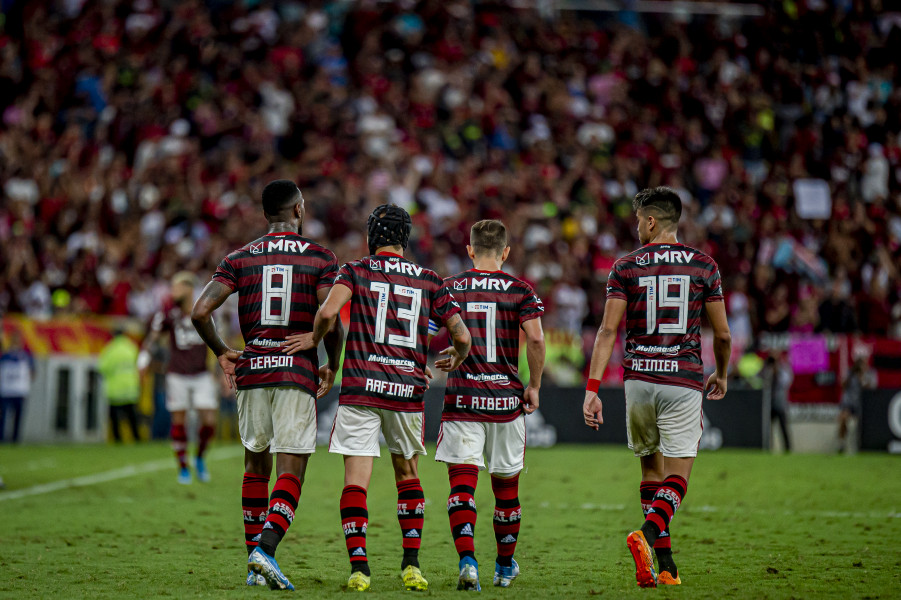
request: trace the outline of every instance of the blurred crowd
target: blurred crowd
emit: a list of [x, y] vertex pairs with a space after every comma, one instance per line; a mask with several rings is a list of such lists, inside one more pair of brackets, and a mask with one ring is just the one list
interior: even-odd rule
[[[548, 307], [547, 325], [579, 337], [601, 320], [607, 274], [615, 259], [638, 246], [630, 200], [643, 187], [668, 184], [679, 192], [685, 205], [679, 239], [716, 257], [723, 275], [733, 336], [744, 345], [760, 332], [854, 332], [901, 337], [901, 72], [901, 13], [884, 12], [878, 0], [764, 2], [767, 15], [751, 19], [573, 12], [542, 14], [520, 3], [449, 0], [345, 1], [60, 0], [44, 2], [5, 2], [0, 35], [0, 309], [44, 317], [63, 311], [147, 317], [159, 307], [172, 274], [187, 267], [206, 279], [223, 256], [265, 231], [258, 196], [267, 180], [296, 179], [306, 198], [305, 235], [326, 242], [343, 262], [366, 254], [364, 220], [373, 206], [390, 200], [414, 214], [410, 256], [446, 276], [468, 267], [465, 252], [469, 225], [481, 218], [503, 218], [515, 240], [508, 269], [535, 284]], [[801, 212], [798, 180], [826, 180]]]

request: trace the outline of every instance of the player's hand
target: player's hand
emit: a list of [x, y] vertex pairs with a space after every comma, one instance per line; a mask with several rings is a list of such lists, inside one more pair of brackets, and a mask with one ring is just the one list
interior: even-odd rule
[[288, 335], [283, 346], [289, 356], [297, 353], [315, 348], [317, 344], [313, 340], [313, 332], [308, 333]]
[[233, 349], [229, 349], [217, 357], [220, 366], [225, 375], [230, 390], [236, 390], [235, 377], [235, 364], [241, 355], [241, 352]]
[[424, 370], [424, 374], [426, 378], [426, 383], [425, 388], [427, 391], [430, 387], [430, 382], [434, 377], [432, 372], [429, 366], [425, 364]]
[[320, 399], [327, 395], [332, 388], [336, 377], [336, 371], [332, 370], [326, 362], [318, 370], [320, 382], [317, 392], [317, 399]]
[[446, 358], [440, 359], [435, 362], [436, 368], [446, 372], [452, 371], [458, 368], [464, 361], [465, 357], [461, 356], [453, 346], [450, 346], [439, 353], [439, 355], [447, 356]]
[[524, 390], [523, 409], [526, 414], [531, 414], [537, 410], [539, 406], [539, 388], [529, 386]]
[[583, 406], [583, 415], [586, 425], [597, 431], [600, 424], [603, 424], [602, 407], [602, 402], [597, 393], [586, 390]]
[[709, 400], [720, 400], [726, 395], [727, 389], [727, 377], [720, 377], [715, 371], [708, 379], [705, 388], [707, 390], [707, 394], [706, 398]]

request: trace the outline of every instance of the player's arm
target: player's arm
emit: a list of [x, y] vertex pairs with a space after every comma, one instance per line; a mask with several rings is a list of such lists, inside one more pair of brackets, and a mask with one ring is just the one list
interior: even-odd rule
[[583, 415], [586, 425], [597, 430], [603, 422], [602, 409], [602, 403], [598, 395], [600, 381], [609, 363], [614, 347], [620, 323], [625, 313], [627, 304], [626, 300], [619, 298], [607, 298], [603, 318], [595, 340], [589, 372], [589, 378], [583, 405]]
[[[327, 297], [320, 307], [315, 315], [312, 332], [287, 336], [285, 346], [287, 354], [291, 355], [317, 347], [334, 326], [342, 308], [352, 298], [352, 290], [347, 286], [342, 284], [332, 285]], [[340, 353], [340, 343], [336, 349], [335, 363], [337, 363]], [[340, 333], [343, 340], [343, 326]], [[330, 363], [333, 358], [330, 354]]]
[[452, 371], [458, 368], [467, 358], [471, 348], [471, 334], [459, 314], [454, 314], [446, 323], [447, 328], [453, 345], [438, 353], [446, 357], [435, 362], [436, 367], [446, 372]]
[[[340, 367], [340, 360], [345, 334], [343, 324], [340, 318], [335, 318], [331, 327], [323, 337], [323, 342], [327, 356], [327, 363], [319, 367], [320, 384], [317, 393], [317, 398], [323, 398], [333, 387], [337, 372]], [[316, 290], [320, 306], [325, 304], [330, 293], [331, 287], [323, 287]]]
[[235, 389], [235, 363], [240, 356], [241, 352], [229, 347], [221, 337], [212, 316], [214, 311], [220, 307], [231, 294], [233, 290], [224, 284], [214, 280], [208, 283], [195, 303], [192, 310], [191, 319], [194, 326], [198, 333], [215, 355], [228, 380], [231, 389]]
[[540, 317], [523, 322], [522, 327], [526, 336], [526, 356], [529, 369], [529, 383], [524, 392], [524, 410], [526, 414], [530, 414], [539, 408], [539, 393], [545, 361], [546, 350], [542, 325]]
[[156, 346], [162, 334], [162, 325], [164, 320], [164, 316], [162, 312], [156, 312], [151, 320], [149, 331], [145, 337], [139, 352], [136, 365], [142, 377], [148, 368], [152, 361], [150, 350]]
[[716, 371], [710, 376], [705, 387], [708, 391], [707, 398], [711, 400], [719, 400], [725, 396], [727, 389], [727, 376], [728, 366], [731, 355], [731, 334], [728, 323], [724, 300], [705, 303], [707, 316], [713, 330], [713, 346], [716, 363]]

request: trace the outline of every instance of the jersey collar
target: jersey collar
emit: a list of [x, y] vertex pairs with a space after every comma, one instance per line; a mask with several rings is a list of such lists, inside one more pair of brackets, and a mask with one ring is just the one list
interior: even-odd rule
[[266, 236], [275, 236], [294, 235], [299, 235], [297, 232], [287, 231], [283, 232], [275, 232], [267, 233]]
[[504, 271], [500, 270], [484, 270], [473, 268], [468, 270], [468, 272], [488, 273], [491, 274], [504, 273]]
[[379, 252], [375, 255], [380, 256], [394, 257], [403, 259], [404, 257], [401, 255], [392, 252], [382, 251], [384, 252]]

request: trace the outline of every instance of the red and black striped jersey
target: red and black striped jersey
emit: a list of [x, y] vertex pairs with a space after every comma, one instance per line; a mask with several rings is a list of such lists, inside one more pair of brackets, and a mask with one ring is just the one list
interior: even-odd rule
[[179, 306], [168, 300], [162, 310], [154, 314], [150, 323], [150, 330], [156, 333], [168, 332], [170, 338], [169, 347], [169, 359], [167, 372], [184, 375], [195, 375], [207, 372], [207, 366], [206, 362], [209, 350], [207, 346], [194, 327], [189, 314], [184, 313]]
[[424, 408], [423, 394], [428, 383], [423, 371], [426, 364], [430, 319], [443, 325], [461, 311], [452, 294], [437, 274], [398, 255], [379, 254], [346, 264], [339, 271], [334, 284], [347, 286], [352, 292], [350, 315], [345, 351], [339, 404], [365, 406], [404, 412], [421, 412]]
[[472, 336], [472, 347], [469, 355], [460, 368], [448, 375], [441, 421], [469, 421], [510, 422], [522, 413], [523, 386], [518, 376], [518, 367], [520, 347], [520, 328], [526, 321], [541, 317], [544, 311], [543, 304], [530, 285], [502, 271], [481, 271], [473, 269], [446, 279], [445, 283], [453, 292], [462, 309], [461, 315]]
[[318, 305], [317, 290], [332, 286], [337, 269], [337, 260], [332, 252], [319, 244], [296, 233], [269, 233], [232, 253], [221, 262], [212, 279], [239, 293], [239, 317], [245, 348], [236, 365], [236, 384], [239, 389], [284, 386], [297, 387], [314, 396], [318, 387], [318, 361], [316, 348], [291, 356], [284, 354], [283, 345], [287, 335], [310, 332]]
[[627, 300], [625, 357], [623, 363], [625, 380], [633, 379], [655, 383], [703, 390], [703, 365], [701, 357], [701, 314], [705, 303], [724, 300], [718, 266], [712, 258], [697, 250], [680, 244], [649, 244], [617, 260], [612, 269], [607, 284], [607, 297]]

